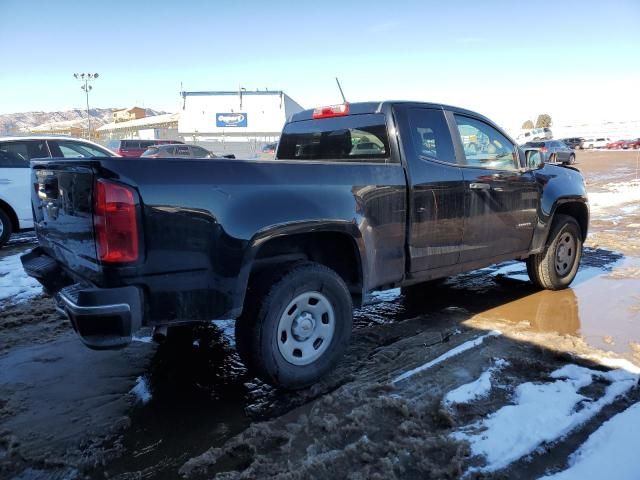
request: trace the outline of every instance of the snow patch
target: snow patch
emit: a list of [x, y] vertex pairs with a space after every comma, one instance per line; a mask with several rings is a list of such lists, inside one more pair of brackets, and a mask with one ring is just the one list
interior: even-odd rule
[[153, 341], [153, 337], [151, 336], [134, 336], [136, 335], [132, 336], [132, 340], [133, 342], [148, 343], [152, 343]]
[[146, 404], [151, 400], [152, 396], [151, 392], [149, 388], [147, 380], [143, 376], [138, 377], [134, 386], [130, 391], [142, 404]]
[[598, 480], [609, 478], [620, 480], [637, 480], [640, 470], [640, 455], [638, 455], [638, 445], [640, 441], [640, 433], [638, 429], [640, 422], [640, 403], [637, 403], [617, 415], [601, 425], [569, 459], [569, 468], [559, 473], [543, 477], [544, 479], [563, 480]]
[[0, 260], [0, 301], [8, 301], [11, 303], [19, 303], [24, 302], [42, 293], [42, 286], [33, 278], [28, 276], [24, 270], [20, 258], [21, 254], [16, 254], [5, 257]]
[[387, 290], [371, 292], [371, 303], [383, 302], [387, 302], [392, 301], [396, 299], [400, 296], [400, 288], [395, 288]]
[[213, 320], [211, 323], [221, 330], [223, 336], [229, 343], [230, 347], [235, 347], [236, 344], [235, 339], [235, 320], [229, 319], [223, 320]]
[[630, 182], [626, 182], [609, 184], [604, 187], [609, 191], [601, 192], [589, 192], [588, 197], [590, 206], [592, 211], [596, 211], [635, 202], [640, 202], [640, 181], [635, 180]]
[[395, 384], [425, 370], [429, 369], [438, 364], [454, 356], [456, 356], [464, 352], [482, 344], [486, 338], [503, 335], [500, 331], [494, 330], [489, 333], [466, 342], [446, 352], [435, 359], [402, 374], [393, 379], [390, 383]]
[[505, 359], [496, 359], [493, 366], [490, 367], [481, 374], [479, 378], [472, 382], [463, 385], [449, 392], [443, 399], [443, 403], [446, 408], [459, 404], [465, 404], [486, 397], [490, 393], [492, 386], [492, 376], [496, 373], [510, 364]]
[[[467, 426], [452, 434], [454, 439], [469, 441], [473, 455], [484, 456], [487, 462], [486, 466], [471, 469], [470, 472], [477, 471], [492, 472], [504, 468], [513, 462], [533, 452], [543, 443], [556, 441], [587, 421], [597, 414], [601, 409], [629, 391], [638, 381], [638, 375], [622, 370], [602, 372], [570, 364], [552, 372], [551, 377], [557, 381], [545, 383], [534, 383], [530, 382], [519, 385], [514, 392], [514, 404], [505, 406], [486, 418]], [[593, 400], [579, 393], [579, 390], [591, 384], [595, 377], [610, 382], [601, 398]]]

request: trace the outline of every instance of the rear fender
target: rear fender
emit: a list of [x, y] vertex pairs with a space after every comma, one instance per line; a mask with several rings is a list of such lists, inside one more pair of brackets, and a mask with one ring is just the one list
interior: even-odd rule
[[[261, 247], [270, 241], [279, 238], [284, 238], [299, 234], [328, 233], [336, 233], [348, 236], [355, 243], [358, 259], [362, 290], [366, 284], [366, 269], [362, 266], [367, 265], [366, 250], [361, 233], [356, 223], [339, 220], [315, 220], [313, 221], [299, 221], [270, 226], [262, 229], [253, 236], [247, 245], [233, 296], [233, 307], [231, 314], [235, 319], [241, 314], [249, 279], [253, 268], [256, 262], [256, 258]], [[363, 290], [360, 294], [365, 294]]]

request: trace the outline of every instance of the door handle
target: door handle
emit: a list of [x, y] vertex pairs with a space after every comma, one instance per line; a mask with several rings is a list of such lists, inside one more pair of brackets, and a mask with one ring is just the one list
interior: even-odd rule
[[486, 183], [470, 183], [469, 188], [475, 190], [489, 190], [491, 189], [491, 185]]

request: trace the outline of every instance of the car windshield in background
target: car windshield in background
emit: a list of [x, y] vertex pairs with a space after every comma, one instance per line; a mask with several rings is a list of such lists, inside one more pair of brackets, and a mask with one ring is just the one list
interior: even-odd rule
[[365, 114], [314, 120], [308, 120], [290, 123], [285, 126], [278, 148], [276, 159], [281, 160], [311, 160], [342, 161], [346, 162], [371, 161], [386, 163], [389, 158], [389, 144], [384, 114]]

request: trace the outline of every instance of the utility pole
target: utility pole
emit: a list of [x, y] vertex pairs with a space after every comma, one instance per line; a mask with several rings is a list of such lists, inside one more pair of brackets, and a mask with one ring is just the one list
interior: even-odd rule
[[85, 92], [86, 98], [87, 122], [87, 135], [89, 140], [91, 140], [91, 127], [89, 105], [89, 93], [93, 87], [89, 84], [99, 77], [99, 73], [73, 73], [73, 77], [81, 83], [81, 89]]

